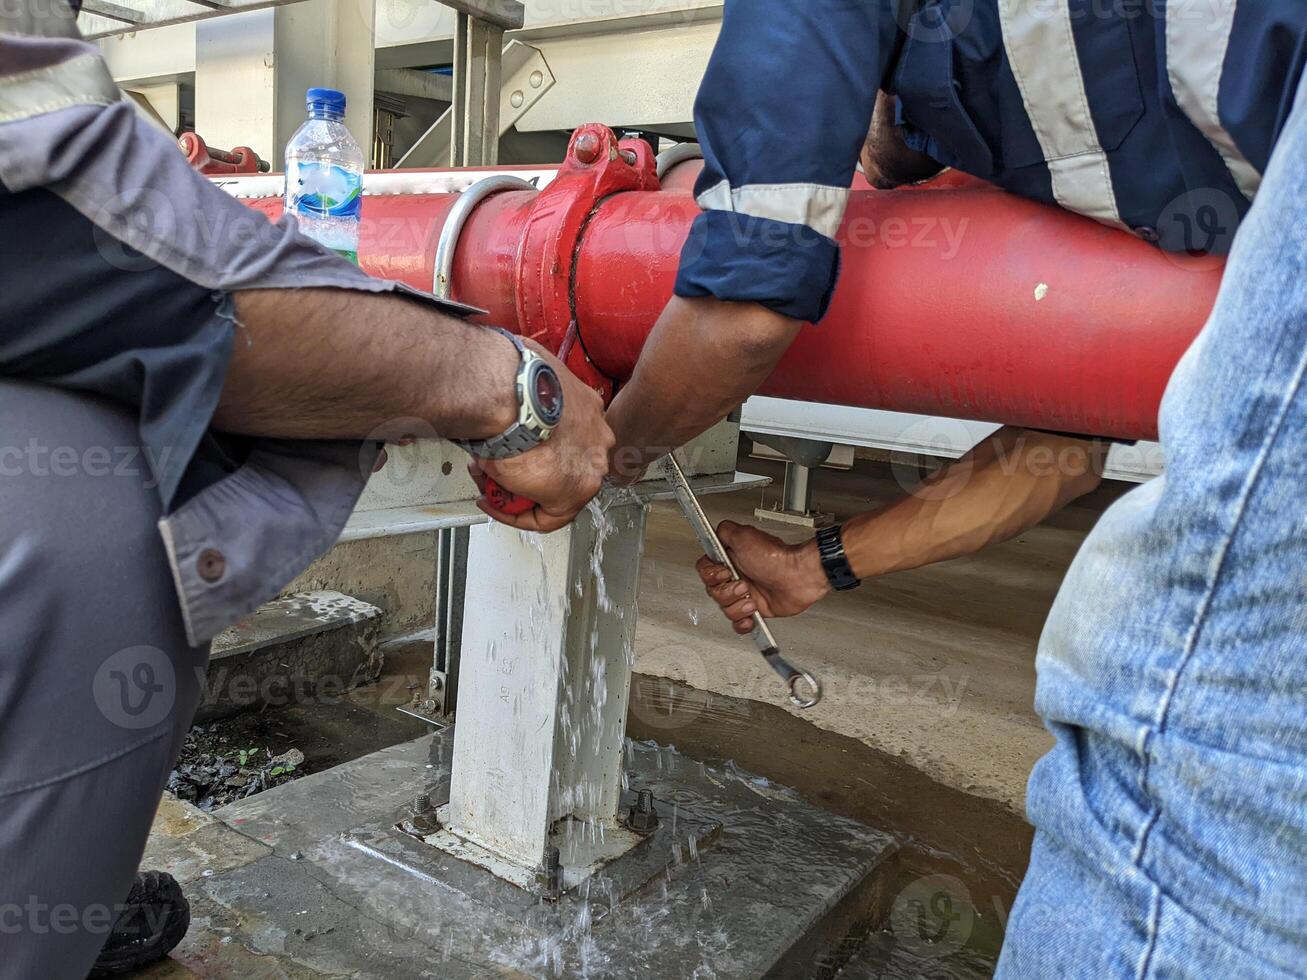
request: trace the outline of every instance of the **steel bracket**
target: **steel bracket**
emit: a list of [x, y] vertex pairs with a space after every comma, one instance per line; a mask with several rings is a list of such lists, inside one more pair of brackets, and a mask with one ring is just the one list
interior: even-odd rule
[[[492, 130], [497, 133], [494, 148], [497, 157], [497, 140], [510, 130], [555, 84], [555, 78], [540, 50], [516, 39], [507, 42], [502, 51], [495, 127], [489, 127], [490, 112], [485, 113], [482, 132]], [[462, 161], [455, 156], [468, 144], [455, 145], [454, 135], [463, 129], [456, 120], [465, 118], [456, 111], [464, 94], [459, 88], [456, 80], [452, 107], [441, 115], [401, 158], [395, 166], [399, 168], [490, 165], [496, 160]], [[496, 91], [487, 85], [484, 90], [486, 94]], [[461, 44], [456, 47], [456, 53], [463, 49]]]

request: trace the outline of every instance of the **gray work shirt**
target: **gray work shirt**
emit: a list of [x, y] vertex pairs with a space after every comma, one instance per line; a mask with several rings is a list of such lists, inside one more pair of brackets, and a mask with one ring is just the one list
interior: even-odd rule
[[[97, 324], [92, 344], [62, 332], [43, 315], [24, 316], [0, 328], [0, 374], [22, 376], [125, 400], [139, 408], [142, 444], [153, 463], [164, 515], [160, 525], [191, 643], [202, 643], [271, 597], [337, 539], [371, 471], [379, 446], [356, 442], [248, 441], [238, 463], [214, 459], [208, 426], [218, 403], [233, 343], [240, 340], [230, 292], [250, 288], [336, 287], [375, 293], [398, 292], [422, 301], [439, 302], [398, 283], [375, 279], [299, 233], [291, 217], [272, 223], [194, 172], [166, 135], [145, 123], [113, 82], [97, 47], [81, 39], [64, 0], [19, 0], [0, 12], [0, 181], [12, 199], [36, 188], [50, 192], [94, 225], [98, 252], [129, 276], [136, 262], [148, 261], [213, 294], [202, 323], [177, 323], [175, 337], [152, 338], [148, 348], [127, 322]], [[7, 277], [4, 290], [22, 290], [24, 285]]]

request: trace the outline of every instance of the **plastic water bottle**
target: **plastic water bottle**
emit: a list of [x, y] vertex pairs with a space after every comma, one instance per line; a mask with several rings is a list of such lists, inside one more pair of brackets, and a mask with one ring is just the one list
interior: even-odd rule
[[357, 264], [362, 195], [362, 180], [365, 163], [363, 153], [344, 123], [346, 99], [342, 92], [326, 88], [310, 88], [307, 92], [308, 119], [300, 126], [287, 145], [285, 156], [285, 208], [295, 216], [302, 232]]

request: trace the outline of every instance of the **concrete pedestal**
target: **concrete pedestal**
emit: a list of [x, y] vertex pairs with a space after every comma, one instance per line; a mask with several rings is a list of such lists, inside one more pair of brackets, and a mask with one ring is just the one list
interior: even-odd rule
[[659, 829], [555, 902], [546, 902], [487, 871], [397, 830], [416, 784], [438, 800], [448, 791], [451, 736], [437, 733], [299, 780], [218, 811], [226, 837], [209, 836], [211, 874], [187, 884], [196, 919], [188, 943], [212, 968], [256, 962], [294, 976], [434, 977], [577, 976], [649, 978], [807, 976], [839, 965], [838, 952], [882, 917], [896, 849], [888, 836], [817, 808], [761, 778], [708, 767], [653, 745], [629, 743], [624, 766], [629, 791], [651, 790], [660, 813]]

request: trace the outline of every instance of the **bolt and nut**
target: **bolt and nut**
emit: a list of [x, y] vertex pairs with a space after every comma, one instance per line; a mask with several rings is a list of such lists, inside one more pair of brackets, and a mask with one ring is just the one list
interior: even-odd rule
[[548, 899], [556, 899], [561, 895], [563, 886], [563, 872], [560, 852], [557, 847], [549, 846], [544, 851], [541, 865], [537, 868], [535, 877], [543, 896]]
[[631, 805], [624, 824], [632, 831], [642, 834], [649, 834], [656, 830], [660, 823], [657, 811], [653, 804], [652, 792], [648, 790], [640, 790], [637, 794], [637, 800]]
[[410, 816], [401, 823], [411, 827], [411, 831], [424, 836], [441, 828], [429, 793], [420, 793], [409, 803]]

